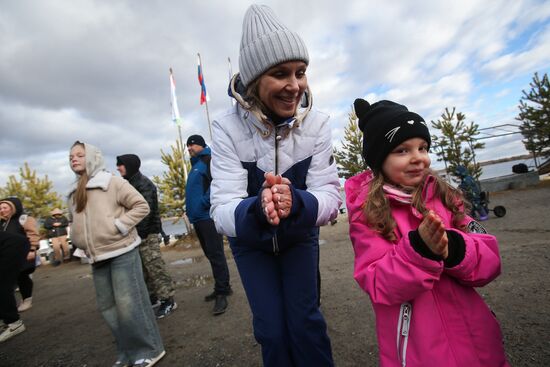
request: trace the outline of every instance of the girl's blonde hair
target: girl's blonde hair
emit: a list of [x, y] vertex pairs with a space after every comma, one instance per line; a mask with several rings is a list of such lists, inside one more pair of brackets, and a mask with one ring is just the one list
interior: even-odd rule
[[[87, 194], [86, 185], [89, 179], [86, 170], [79, 176], [77, 187], [75, 191], [72, 196], [73, 204], [77, 205], [76, 206], [76, 212], [78, 213], [82, 212], [85, 208], [87, 204]], [[85, 150], [85, 144], [77, 141], [71, 146], [71, 150], [76, 146], [80, 146]]]
[[[374, 178], [369, 184], [369, 193], [363, 206], [364, 213], [369, 227], [382, 235], [388, 241], [395, 242], [397, 239], [395, 232], [396, 223], [391, 213], [390, 203], [385, 194], [383, 188], [385, 183], [385, 179], [382, 172], [374, 173]], [[463, 231], [467, 231], [466, 226], [461, 224], [465, 216], [464, 212], [465, 208], [469, 208], [469, 203], [466, 202], [461, 192], [451, 186], [440, 177], [433, 170], [428, 170], [420, 185], [412, 189], [412, 198], [411, 205], [424, 216], [428, 211], [424, 204], [422, 195], [428, 174], [435, 178], [435, 195], [438, 196], [445, 207], [452, 212], [452, 221], [453, 225]]]

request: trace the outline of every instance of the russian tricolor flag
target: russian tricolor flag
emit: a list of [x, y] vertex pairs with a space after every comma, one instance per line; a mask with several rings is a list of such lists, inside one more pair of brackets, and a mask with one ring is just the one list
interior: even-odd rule
[[200, 103], [201, 105], [209, 101], [209, 97], [207, 93], [201, 66], [200, 58], [198, 58], [198, 80], [201, 87]]

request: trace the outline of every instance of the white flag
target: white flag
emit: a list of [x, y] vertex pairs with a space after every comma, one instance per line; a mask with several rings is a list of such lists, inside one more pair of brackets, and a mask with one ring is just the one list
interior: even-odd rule
[[176, 93], [175, 81], [173, 75], [171, 67], [170, 70], [170, 78], [171, 100], [171, 104], [172, 118], [173, 122], [177, 124], [177, 125], [181, 125], [181, 119], [177, 102]]

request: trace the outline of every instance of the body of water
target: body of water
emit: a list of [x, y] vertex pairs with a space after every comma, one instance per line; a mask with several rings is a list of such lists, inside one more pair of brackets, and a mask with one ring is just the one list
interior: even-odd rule
[[528, 166], [529, 171], [535, 170], [535, 163], [533, 157], [528, 159], [523, 159], [505, 162], [482, 166], [482, 174], [480, 178], [481, 180], [513, 174], [512, 167], [517, 164], [523, 163]]

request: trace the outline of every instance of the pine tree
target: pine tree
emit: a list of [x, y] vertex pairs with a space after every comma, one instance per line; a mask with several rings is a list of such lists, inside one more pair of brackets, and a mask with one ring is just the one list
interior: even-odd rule
[[540, 79], [536, 72], [530, 85], [531, 89], [529, 92], [522, 90], [523, 96], [520, 100], [519, 110], [521, 111], [516, 119], [522, 122], [520, 130], [524, 138], [523, 142], [526, 149], [538, 155], [546, 156], [550, 156], [550, 83], [547, 73]]
[[20, 199], [22, 203], [26, 213], [38, 219], [48, 217], [54, 208], [63, 208], [64, 204], [62, 198], [53, 190], [53, 183], [49, 180], [47, 175], [42, 179], [38, 177], [35, 170], [31, 169], [26, 161], [23, 167], [19, 168], [20, 181], [13, 175], [9, 176], [5, 187], [0, 189], [0, 198], [14, 196]]
[[[154, 176], [152, 181], [159, 187], [159, 209], [161, 216], [173, 216], [182, 217], [184, 213], [186, 180], [182, 163], [183, 149], [179, 141], [176, 141], [176, 146], [171, 145], [171, 154], [165, 152], [161, 150], [161, 161], [168, 167], [168, 171], [162, 173], [162, 177]], [[190, 172], [190, 163], [186, 160], [187, 171]]]
[[365, 163], [362, 154], [362, 142], [363, 136], [358, 126], [357, 117], [353, 111], [349, 115], [349, 121], [344, 131], [344, 140], [342, 141], [342, 148], [339, 150], [335, 148], [333, 153], [337, 163], [340, 176], [346, 179], [351, 177], [358, 173], [362, 172], [365, 168]]
[[475, 138], [479, 133], [479, 126], [473, 122], [466, 123], [466, 116], [459, 112], [455, 113], [456, 109], [454, 106], [451, 112], [447, 107], [438, 121], [431, 121], [432, 126], [441, 131], [442, 136], [432, 136], [432, 148], [438, 157], [438, 161], [444, 161], [446, 166], [447, 173], [456, 176], [455, 173], [457, 166], [461, 165], [467, 168], [471, 175], [477, 180], [481, 176], [482, 170], [480, 166], [475, 160], [475, 150], [483, 149], [485, 144], [480, 142]]

